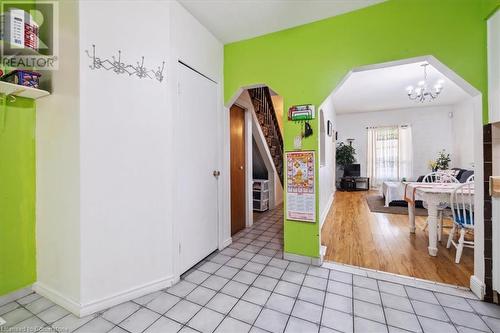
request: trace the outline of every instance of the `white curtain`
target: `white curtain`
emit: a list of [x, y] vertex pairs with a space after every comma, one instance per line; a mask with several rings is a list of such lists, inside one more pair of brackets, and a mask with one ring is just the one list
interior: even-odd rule
[[412, 135], [412, 131], [411, 126], [407, 125], [405, 126], [400, 126], [399, 129], [399, 180], [403, 179], [410, 180], [413, 175], [413, 162]]
[[367, 176], [370, 177], [370, 182], [373, 187], [379, 187], [385, 181], [398, 181], [403, 178], [410, 179], [412, 172], [412, 139], [410, 126], [391, 126], [389, 127], [368, 128], [367, 163]]

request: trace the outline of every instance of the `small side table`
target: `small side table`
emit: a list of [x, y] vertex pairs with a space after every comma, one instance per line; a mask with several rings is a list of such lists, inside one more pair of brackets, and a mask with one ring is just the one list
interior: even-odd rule
[[368, 177], [342, 177], [340, 183], [340, 188], [341, 190], [350, 191], [368, 191], [370, 188], [370, 178]]

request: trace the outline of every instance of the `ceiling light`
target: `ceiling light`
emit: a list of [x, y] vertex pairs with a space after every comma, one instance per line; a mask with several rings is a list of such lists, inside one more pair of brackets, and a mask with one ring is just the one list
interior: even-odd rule
[[416, 89], [412, 86], [407, 87], [407, 94], [410, 100], [414, 100], [422, 103], [426, 101], [431, 101], [437, 98], [443, 89], [444, 80], [442, 79], [438, 80], [434, 85], [432, 89], [428, 87], [427, 76], [427, 66], [430, 65], [426, 63], [421, 65], [424, 71], [424, 80], [418, 82], [418, 86]]

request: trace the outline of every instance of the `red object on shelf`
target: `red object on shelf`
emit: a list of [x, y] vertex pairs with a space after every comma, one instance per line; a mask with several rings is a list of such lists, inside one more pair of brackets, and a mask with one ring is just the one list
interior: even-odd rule
[[32, 24], [26, 23], [25, 22], [25, 26], [24, 33], [25, 37], [24, 39], [25, 47], [27, 47], [37, 51], [39, 46], [38, 44], [38, 40], [39, 32], [38, 26]]

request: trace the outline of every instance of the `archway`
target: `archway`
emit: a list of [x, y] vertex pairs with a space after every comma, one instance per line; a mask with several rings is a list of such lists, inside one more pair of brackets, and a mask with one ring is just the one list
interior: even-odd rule
[[[326, 100], [334, 104], [335, 96], [349, 79], [359, 73], [365, 73], [373, 70], [386, 69], [394, 67], [420, 63], [427, 63], [433, 67], [454, 84], [465, 92], [470, 103], [470, 111], [473, 118], [473, 132], [472, 137], [468, 138], [473, 143], [474, 149], [473, 153], [475, 181], [475, 194], [474, 198], [475, 206], [475, 224], [474, 235], [475, 247], [473, 255], [474, 260], [473, 267], [473, 273], [470, 279], [469, 287], [478, 296], [482, 298], [484, 291], [484, 257], [483, 253], [484, 243], [484, 227], [483, 194], [484, 189], [483, 168], [482, 133], [482, 94], [462, 78], [433, 56], [419, 57], [366, 66], [355, 68], [349, 72], [332, 92]], [[324, 186], [323, 185], [320, 179], [320, 186]], [[428, 255], [426, 252], [421, 255]]]
[[231, 218], [234, 200], [240, 193], [234, 191], [234, 179], [231, 183], [234, 158], [231, 154], [232, 137], [231, 133], [236, 132], [232, 129], [231, 112], [236, 108], [243, 110], [245, 117], [245, 130], [246, 144], [245, 153], [246, 159], [245, 166], [239, 168], [246, 171], [245, 193], [246, 201], [246, 216], [245, 227], [253, 226], [254, 215], [281, 207], [283, 200], [283, 185], [282, 181], [283, 170], [282, 157], [283, 151], [282, 124], [283, 98], [271, 88], [264, 84], [257, 84], [249, 86], [241, 87], [226, 104], [227, 122], [224, 126], [224, 140], [226, 149], [223, 158], [223, 164], [227, 171], [222, 175], [224, 184], [223, 193], [228, 203], [226, 224], [230, 229], [234, 218]]

